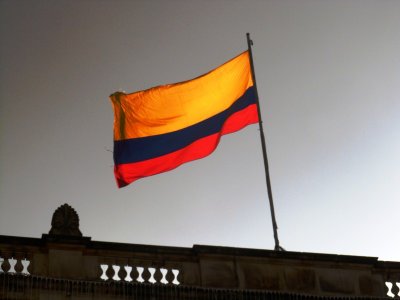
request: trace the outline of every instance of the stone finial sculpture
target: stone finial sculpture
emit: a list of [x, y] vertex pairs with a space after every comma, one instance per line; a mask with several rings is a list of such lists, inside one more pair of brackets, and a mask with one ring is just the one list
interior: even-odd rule
[[50, 232], [49, 230], [49, 235], [58, 235], [67, 236], [82, 237], [82, 233], [79, 229], [79, 217], [76, 211], [72, 207], [67, 204], [63, 204], [55, 210], [53, 214], [51, 224], [52, 226]]

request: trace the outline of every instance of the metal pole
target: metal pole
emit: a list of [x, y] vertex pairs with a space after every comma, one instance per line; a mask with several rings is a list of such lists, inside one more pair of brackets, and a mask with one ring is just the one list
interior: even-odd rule
[[268, 162], [266, 147], [265, 138], [263, 130], [261, 113], [259, 100], [257, 87], [255, 75], [253, 59], [251, 46], [254, 45], [252, 41], [248, 32], [247, 35], [247, 39], [249, 55], [250, 60], [251, 72], [255, 90], [256, 97], [256, 101], [258, 113], [259, 125], [261, 142], [263, 154], [264, 165], [266, 177], [266, 181], [268, 193], [273, 230], [275, 243], [274, 251], [284, 251], [284, 249], [279, 245], [278, 232], [277, 233], [278, 228], [275, 216], [273, 200], [270, 178]]

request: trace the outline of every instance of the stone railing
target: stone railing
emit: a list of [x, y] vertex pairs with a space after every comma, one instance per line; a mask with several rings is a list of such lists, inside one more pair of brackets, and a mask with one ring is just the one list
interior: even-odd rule
[[179, 277], [179, 270], [175, 269], [170, 270], [163, 268], [141, 267], [140, 266], [134, 267], [126, 265], [122, 267], [123, 266], [101, 264], [100, 267], [103, 273], [100, 278], [105, 281], [109, 280], [118, 281], [123, 281], [137, 283], [144, 283], [157, 284], [155, 283], [168, 284], [179, 285], [180, 283], [178, 279]]
[[28, 270], [30, 263], [30, 261], [25, 258], [23, 259], [15, 259], [14, 257], [3, 259], [5, 258], [0, 257], [0, 273], [17, 274], [19, 274], [27, 276], [31, 275], [29, 271]]
[[387, 293], [387, 297], [388, 296], [392, 298], [400, 298], [400, 282], [392, 281], [394, 282], [389, 281], [385, 282], [385, 283], [388, 289]]
[[[6, 236], [0, 236], [0, 275], [6, 276], [11, 275], [36, 278], [45, 278], [56, 282], [60, 280], [110, 284], [114, 287], [149, 285], [171, 287], [188, 287], [206, 289], [221, 289], [241, 291], [276, 291], [314, 296], [373, 297], [399, 298], [400, 274], [400, 262], [382, 262], [376, 258], [368, 257], [276, 251], [207, 246], [195, 246], [191, 248], [152, 246], [91, 241], [89, 237], [68, 237], [43, 235], [41, 239]], [[10, 277], [4, 277], [7, 281]]]

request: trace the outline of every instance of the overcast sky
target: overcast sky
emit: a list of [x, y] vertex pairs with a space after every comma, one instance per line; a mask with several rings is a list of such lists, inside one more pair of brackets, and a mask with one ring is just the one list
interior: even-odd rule
[[337, 0], [327, 1], [289, 0], [261, 1], [219, 0], [100, 1], [10, 1], [0, 0], [0, 234], [37, 237], [49, 231], [53, 210], [67, 202], [79, 213], [81, 232], [94, 240], [187, 247], [198, 244], [268, 249], [273, 249], [274, 245], [259, 135], [258, 125], [252, 125], [237, 133], [223, 137], [217, 150], [207, 158], [186, 164], [170, 172], [142, 179], [123, 189], [117, 189], [113, 173], [113, 111], [108, 96], [118, 90], [132, 92], [157, 85], [187, 80], [207, 72], [247, 49], [245, 32], [250, 32], [254, 42], [253, 55], [266, 137], [275, 207], [281, 245], [288, 250], [293, 251], [375, 256], [383, 260], [400, 260], [400, 1]]

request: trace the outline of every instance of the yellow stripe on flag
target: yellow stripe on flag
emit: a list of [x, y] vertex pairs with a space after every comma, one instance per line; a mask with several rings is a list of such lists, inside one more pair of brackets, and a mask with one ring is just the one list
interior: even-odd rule
[[114, 141], [134, 138], [152, 136], [177, 131], [205, 120], [227, 109], [253, 85], [250, 68], [249, 53], [246, 51], [210, 72], [194, 79], [184, 82], [160, 86], [129, 94], [118, 92], [111, 95], [115, 115], [114, 124]]

